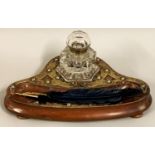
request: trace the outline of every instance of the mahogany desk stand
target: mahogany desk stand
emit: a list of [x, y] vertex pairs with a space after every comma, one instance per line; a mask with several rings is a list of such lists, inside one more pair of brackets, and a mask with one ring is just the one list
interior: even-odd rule
[[96, 57], [96, 53], [90, 46], [89, 36], [85, 32], [79, 31], [74, 31], [68, 38], [66, 48], [62, 51], [60, 55], [52, 59], [45, 67], [41, 73], [32, 77], [11, 84], [8, 88], [4, 103], [6, 108], [11, 112], [21, 118], [31, 118], [64, 121], [84, 121], [101, 120], [125, 117], [132, 117], [137, 118], [141, 117], [144, 111], [148, 109], [151, 104], [151, 98], [149, 86], [144, 81], [122, 75], [113, 70], [110, 66], [101, 59]]

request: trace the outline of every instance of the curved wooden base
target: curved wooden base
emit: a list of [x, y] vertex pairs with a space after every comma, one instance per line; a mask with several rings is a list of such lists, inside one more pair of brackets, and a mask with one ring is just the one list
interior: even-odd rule
[[151, 95], [146, 95], [139, 99], [132, 102], [114, 105], [98, 107], [90, 107], [78, 108], [67, 107], [63, 108], [49, 107], [33, 105], [29, 105], [24, 103], [15, 102], [11, 97], [6, 96], [5, 101], [5, 105], [8, 110], [14, 113], [19, 117], [26, 118], [45, 119], [51, 120], [66, 121], [84, 121], [101, 120], [119, 118], [124, 117], [128, 117], [139, 118], [143, 112], [147, 109], [148, 109], [151, 104]]

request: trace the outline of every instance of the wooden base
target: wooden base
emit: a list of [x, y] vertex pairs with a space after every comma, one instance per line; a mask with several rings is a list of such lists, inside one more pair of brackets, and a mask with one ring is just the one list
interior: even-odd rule
[[152, 96], [148, 95], [142, 97], [135, 101], [121, 104], [107, 106], [97, 107], [90, 107], [78, 108], [66, 107], [64, 108], [48, 107], [36, 105], [31, 105], [19, 102], [14, 100], [13, 95], [12, 97], [6, 96], [5, 101], [5, 105], [8, 110], [16, 114], [18, 117], [27, 118], [44, 119], [62, 121], [83, 121], [102, 120], [111, 119], [125, 117], [129, 117], [138, 118], [142, 116], [143, 112], [147, 109], [148, 109], [151, 104], [151, 97]]

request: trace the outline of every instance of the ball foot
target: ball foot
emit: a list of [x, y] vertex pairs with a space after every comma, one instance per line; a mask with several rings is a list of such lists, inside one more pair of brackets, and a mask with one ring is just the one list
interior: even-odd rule
[[17, 115], [17, 118], [22, 119], [30, 119], [27, 117], [25, 117]]
[[134, 118], [141, 118], [143, 115], [143, 113], [139, 114], [136, 115], [130, 117]]

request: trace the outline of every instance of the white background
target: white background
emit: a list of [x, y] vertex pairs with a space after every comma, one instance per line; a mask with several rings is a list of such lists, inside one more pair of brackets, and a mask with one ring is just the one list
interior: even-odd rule
[[[0, 28], [74, 28], [132, 28], [155, 28], [155, 0], [90, 0], [92, 1], [84, 0], [12, 0], [0, 0]], [[62, 128], [0, 128], [0, 153], [6, 155], [14, 154], [21, 155], [35, 154], [40, 155], [44, 154], [49, 155], [53, 154], [56, 155], [95, 155], [125, 155], [137, 154], [144, 155], [155, 155], [154, 143], [155, 135], [154, 128], [83, 128]], [[148, 74], [142, 71], [143, 69], [139, 66], [140, 72], [136, 69], [135, 64], [136, 61], [142, 61], [136, 58], [140, 56], [136, 56], [135, 61], [131, 61], [129, 62], [127, 57], [124, 64], [132, 65], [133, 64], [134, 68], [128, 67], [128, 69], [121, 64], [120, 61], [112, 56], [117, 56], [105, 50], [103, 57], [107, 62], [111, 64], [114, 68], [123, 73], [130, 74], [133, 76], [141, 78], [150, 84], [153, 96], [154, 96], [154, 55], [153, 40], [154, 35], [150, 31], [149, 36], [152, 36], [152, 39], [145, 40], [141, 39], [144, 37], [138, 38], [143, 42], [142, 47], [146, 47], [147, 58], [142, 57], [143, 63], [136, 63], [142, 66], [145, 61], [149, 60], [149, 70], [147, 67]], [[47, 45], [47, 41], [45, 47], [42, 49], [37, 46], [40, 51], [41, 55], [35, 56], [37, 63], [31, 65], [32, 69], [27, 70], [18, 72], [20, 75], [15, 75], [11, 77], [12, 81], [3, 76], [4, 81], [3, 82], [1, 92], [1, 97], [4, 97], [4, 91], [8, 84], [29, 75], [39, 71], [46, 61], [46, 57], [48, 60], [52, 57], [50, 49], [48, 58], [46, 53]], [[153, 126], [153, 122], [154, 118], [153, 112], [155, 108], [150, 108], [146, 116], [139, 120], [125, 119], [121, 120], [122, 124], [126, 124], [136, 126], [145, 122], [145, 126]], [[10, 121], [10, 126], [20, 126], [22, 121], [23, 126], [29, 126], [29, 120], [19, 120], [7, 114], [3, 109], [0, 113], [0, 117], [3, 123], [2, 125], [6, 125], [8, 122], [4, 123], [3, 119]], [[61, 126], [66, 126], [67, 123], [31, 120], [31, 125], [38, 126], [51, 126], [55, 124]], [[104, 121], [101, 125], [108, 126], [120, 126], [120, 120], [116, 120], [114, 121]], [[66, 36], [70, 31], [65, 30], [66, 34], [57, 37], [59, 42], [61, 37], [63, 41], [58, 46], [63, 48], [63, 44]], [[91, 126], [97, 123], [96, 122], [84, 123], [85, 126]], [[110, 44], [114, 54], [117, 48], [111, 44]], [[80, 123], [70, 123], [70, 126], [78, 126]], [[24, 57], [22, 64], [29, 65]], [[104, 36], [99, 33], [98, 37], [102, 37], [106, 40]], [[9, 67], [9, 72], [16, 72]], [[99, 46], [92, 45], [96, 50]], [[125, 45], [126, 50], [131, 51], [127, 46]], [[51, 40], [48, 45], [53, 46]], [[100, 47], [104, 48], [107, 44], [104, 44]], [[92, 33], [88, 32], [93, 40]], [[94, 45], [98, 42], [92, 40]], [[5, 65], [1, 71], [1, 72], [5, 70]], [[20, 61], [22, 60], [16, 59], [15, 61]], [[121, 40], [120, 46], [123, 45]], [[125, 50], [118, 50], [124, 52]], [[98, 125], [102, 123], [99, 121]], [[26, 45], [25, 47], [31, 47]], [[110, 46], [108, 45], [108, 51]], [[150, 44], [153, 46], [148, 46]], [[29, 48], [26, 52], [30, 50]]]
[[[12, 83], [19, 80], [32, 76], [41, 71], [44, 67], [47, 62], [54, 57], [60, 54], [60, 53], [66, 45], [66, 39], [69, 34], [73, 31], [78, 29], [0, 29], [0, 51], [1, 55], [0, 60], [0, 69], [1, 73], [0, 84], [1, 93], [0, 94], [1, 106], [0, 111], [1, 115], [0, 120], [0, 126], [155, 126], [155, 106], [153, 103], [149, 110], [145, 112], [143, 117], [138, 119], [128, 118], [104, 121], [71, 123], [67, 122], [45, 121], [29, 119], [27, 120], [21, 120], [16, 117], [5, 110], [3, 103], [6, 88]], [[154, 67], [155, 63], [155, 29], [90, 29], [80, 28], [89, 34], [92, 42], [92, 46], [97, 52], [97, 56], [103, 59], [107, 62], [117, 71], [122, 74], [142, 79], [150, 85], [152, 97], [155, 98], [155, 71]]]

